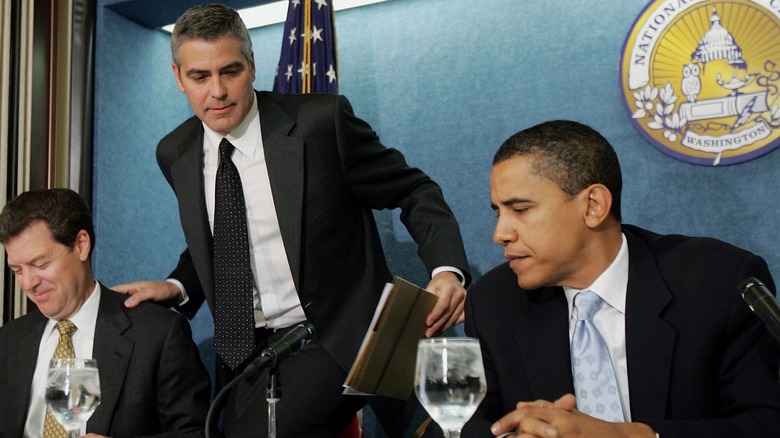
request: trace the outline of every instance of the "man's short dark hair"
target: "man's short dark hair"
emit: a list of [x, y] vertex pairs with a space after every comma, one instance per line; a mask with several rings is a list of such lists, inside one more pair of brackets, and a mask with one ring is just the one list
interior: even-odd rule
[[48, 227], [54, 240], [70, 248], [75, 245], [78, 233], [83, 229], [87, 232], [91, 241], [91, 248], [95, 248], [95, 236], [91, 211], [82, 197], [73, 190], [60, 188], [29, 191], [21, 194], [6, 204], [0, 216], [0, 242], [4, 244], [21, 233], [34, 223], [39, 222], [45, 223]]
[[516, 133], [508, 139], [500, 146], [493, 159], [494, 166], [508, 159], [523, 156], [533, 156], [533, 169], [536, 174], [553, 182], [572, 198], [592, 184], [604, 184], [613, 196], [611, 215], [621, 222], [621, 203], [622, 179], [620, 167], [616, 153], [608, 141], [594, 129], [581, 123], [565, 120], [555, 120], [542, 123]]
[[235, 10], [222, 4], [212, 3], [192, 7], [183, 13], [176, 21], [171, 38], [171, 49], [173, 62], [180, 67], [178, 52], [181, 46], [185, 41], [198, 39], [212, 42], [224, 36], [234, 37], [241, 41], [242, 47], [242, 53], [248, 62], [252, 60], [252, 42], [248, 31], [242, 19]]

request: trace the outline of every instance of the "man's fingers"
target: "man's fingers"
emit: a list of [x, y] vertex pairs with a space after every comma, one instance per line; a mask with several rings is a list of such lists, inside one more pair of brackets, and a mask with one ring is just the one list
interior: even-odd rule
[[117, 292], [127, 294], [134, 290], [133, 283], [128, 283], [124, 284], [121, 284], [112, 286], [111, 289]]

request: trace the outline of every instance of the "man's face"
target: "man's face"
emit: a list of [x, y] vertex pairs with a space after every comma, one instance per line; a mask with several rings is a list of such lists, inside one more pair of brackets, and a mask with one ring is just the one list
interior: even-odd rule
[[587, 195], [583, 192], [571, 199], [557, 184], [534, 173], [532, 156], [522, 156], [506, 160], [494, 166], [490, 175], [491, 201], [498, 216], [493, 238], [494, 242], [504, 247], [504, 255], [510, 262], [511, 268], [518, 277], [518, 284], [525, 289], [531, 290], [545, 286], [579, 286], [582, 281], [582, 271], [588, 260], [584, 256], [589, 232], [584, 220], [588, 205]]
[[180, 65], [171, 64], [179, 90], [186, 94], [190, 105], [198, 118], [214, 131], [224, 136], [238, 126], [249, 111], [254, 101], [254, 94], [252, 83], [255, 78], [255, 68], [254, 61], [246, 59], [242, 54], [240, 40], [229, 35], [210, 42], [200, 39], [188, 40], [181, 44], [178, 54]]
[[26, 295], [46, 317], [57, 320], [68, 319], [79, 309], [92, 292], [94, 285], [88, 263], [88, 258], [91, 244], [87, 231], [81, 230], [72, 249], [54, 240], [47, 225], [39, 221], [27, 227], [23, 232], [7, 241], [5, 246], [9, 268], [14, 272], [17, 282]]

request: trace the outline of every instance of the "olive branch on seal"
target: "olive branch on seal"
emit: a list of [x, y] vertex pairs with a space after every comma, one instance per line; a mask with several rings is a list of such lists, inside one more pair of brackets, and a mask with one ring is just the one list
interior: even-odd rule
[[687, 123], [687, 119], [680, 116], [678, 112], [674, 112], [676, 102], [678, 98], [675, 94], [671, 83], [668, 83], [662, 88], [646, 86], [644, 89], [633, 93], [635, 99], [636, 111], [632, 114], [632, 118], [637, 120], [647, 118], [651, 119], [646, 124], [650, 129], [657, 130], [664, 130], [663, 135], [669, 142], [677, 142], [678, 133], [682, 137], [684, 127]]

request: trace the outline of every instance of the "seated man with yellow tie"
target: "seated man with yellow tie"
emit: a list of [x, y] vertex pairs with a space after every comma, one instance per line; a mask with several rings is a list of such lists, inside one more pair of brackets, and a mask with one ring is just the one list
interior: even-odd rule
[[44, 397], [49, 359], [67, 356], [96, 359], [102, 396], [99, 405], [81, 432], [118, 438], [137, 436], [203, 436], [205, 419], [209, 406], [210, 384], [186, 319], [173, 311], [151, 303], [143, 304], [144, 309], [128, 309], [122, 304], [126, 297], [103, 286], [93, 278], [89, 258], [95, 242], [91, 212], [82, 198], [70, 189], [50, 189], [26, 192], [9, 202], [0, 215], [0, 239], [6, 250], [8, 264], [19, 286], [35, 307], [27, 314], [0, 327], [0, 437], [65, 437], [65, 431], [47, 410]]
[[[521, 131], [504, 142], [495, 155], [490, 179], [491, 203], [498, 216], [493, 238], [509, 261], [486, 273], [468, 292], [466, 307], [466, 334], [480, 339], [488, 388], [486, 398], [463, 430], [462, 437], [491, 437], [506, 433], [519, 437], [780, 437], [780, 390], [778, 386], [779, 346], [763, 323], [740, 298], [740, 282], [754, 276], [774, 292], [774, 283], [763, 258], [715, 239], [656, 234], [634, 226], [621, 224], [620, 202], [622, 179], [617, 157], [609, 142], [589, 126], [567, 121], [551, 121]], [[655, 207], [664, 214], [662, 191]]]

